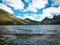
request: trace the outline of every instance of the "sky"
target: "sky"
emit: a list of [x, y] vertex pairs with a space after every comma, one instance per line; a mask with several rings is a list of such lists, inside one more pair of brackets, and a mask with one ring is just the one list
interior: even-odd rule
[[52, 16], [59, 15], [60, 15], [60, 0], [0, 0], [0, 9], [2, 9], [8, 12], [21, 19], [29, 18], [30, 19], [38, 21], [42, 21], [45, 17], [52, 18], [54, 17]]

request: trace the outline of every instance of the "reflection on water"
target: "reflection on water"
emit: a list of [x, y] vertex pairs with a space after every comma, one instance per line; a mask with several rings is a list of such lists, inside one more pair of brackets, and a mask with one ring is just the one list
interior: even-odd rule
[[14, 25], [12, 26], [0, 26], [0, 44], [5, 45], [5, 44], [8, 45], [60, 45], [60, 25], [15, 25], [17, 26]]

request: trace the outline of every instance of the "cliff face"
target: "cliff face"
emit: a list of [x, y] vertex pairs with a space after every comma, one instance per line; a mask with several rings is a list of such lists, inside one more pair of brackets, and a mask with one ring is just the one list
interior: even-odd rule
[[51, 19], [46, 17], [45, 19], [41, 21], [41, 23], [46, 24], [60, 24], [60, 15], [56, 16], [55, 16]]
[[20, 19], [7, 12], [4, 10], [0, 9], [0, 25], [8, 25], [19, 24], [27, 24], [27, 23]]
[[60, 24], [60, 15], [56, 16], [54, 16], [52, 20], [53, 20], [53, 24]]

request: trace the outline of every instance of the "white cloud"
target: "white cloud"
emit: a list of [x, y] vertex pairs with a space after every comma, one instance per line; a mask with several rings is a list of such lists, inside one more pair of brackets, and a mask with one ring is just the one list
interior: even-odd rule
[[[21, 11], [26, 12], [30, 11], [36, 13], [38, 11], [38, 9], [44, 8], [46, 6], [46, 4], [48, 4], [48, 0], [32, 0], [32, 2], [30, 2], [30, 0], [24, 0], [26, 3], [29, 3], [28, 7], [26, 9], [24, 9], [24, 3], [21, 0], [3, 0], [3, 2], [4, 4], [0, 4], [0, 8], [1, 8], [11, 13], [13, 13], [13, 11], [11, 10], [12, 9], [6, 6], [6, 5], [12, 6], [14, 9], [20, 9], [21, 10], [21, 9], [24, 9], [24, 10]], [[49, 7], [49, 8], [44, 9], [42, 14], [39, 14], [39, 15], [38, 14], [28, 15], [28, 14], [25, 14], [23, 17], [20, 16], [15, 16], [19, 18], [25, 19], [24, 18], [28, 18], [33, 20], [37, 20], [40, 21], [43, 20], [45, 17], [53, 18], [52, 14], [56, 14], [57, 15], [57, 14], [60, 14], [60, 7], [57, 8], [57, 7]], [[56, 6], [57, 5], [57, 6], [60, 6], [60, 0], [52, 0], [54, 3], [52, 3], [52, 6]], [[5, 6], [4, 4], [6, 4]], [[39, 17], [39, 18], [38, 18]]]
[[24, 5], [22, 1], [20, 0], [3, 0], [3, 4], [4, 3], [7, 5], [11, 6], [15, 9], [23, 9], [24, 7]]
[[32, 16], [31, 14], [30, 16], [26, 14], [22, 17], [23, 16], [15, 16], [18, 18], [23, 19], [28, 18], [34, 20], [33, 14]]
[[60, 13], [60, 7], [56, 8], [57, 7], [49, 7], [51, 8], [44, 9], [43, 12], [44, 13], [56, 14]]
[[32, 15], [25, 14], [23, 17], [18, 15], [19, 16], [15, 16], [21, 19], [23, 19], [28, 18], [33, 20], [40, 21], [39, 19], [41, 18], [37, 18], [41, 16], [40, 15], [34, 14], [30, 14]]
[[51, 1], [55, 3], [52, 3], [52, 6], [60, 6], [60, 0], [53, 0]]
[[27, 10], [26, 8], [23, 12], [32, 11], [30, 12], [35, 12], [36, 14], [37, 10], [37, 9], [32, 7], [31, 4], [28, 8], [27, 6]]
[[50, 18], [54, 18], [53, 17], [52, 13], [53, 14], [57, 15], [60, 14], [60, 7], [56, 8], [58, 7], [52, 7], [44, 9], [42, 14], [35, 14], [27, 15], [26, 13], [24, 17], [20, 17], [24, 19], [27, 18], [34, 20], [41, 21], [46, 17]]
[[24, 8], [25, 5], [24, 4], [21, 0], [2, 0], [4, 4], [8, 5], [12, 7], [16, 10], [16, 9], [20, 9], [20, 10], [24, 9], [24, 10], [23, 11], [23, 12], [32, 11], [30, 12], [35, 12], [35, 14], [38, 10], [36, 9], [40, 9], [45, 7], [46, 5], [47, 3], [48, 5], [48, 0], [32, 0], [32, 3], [31, 1], [30, 3], [31, 0], [23, 0], [27, 3], [29, 3], [28, 7], [26, 8], [28, 9], [25, 9]]
[[15, 16], [18, 18], [23, 18], [20, 16]]
[[53, 18], [53, 17], [52, 13], [53, 14], [57, 15], [60, 14], [60, 7], [56, 8], [57, 7], [51, 7], [43, 10], [43, 14], [41, 14], [39, 20], [37, 21], [40, 21], [44, 19], [45, 17], [52, 18]]
[[24, 12], [28, 11], [37, 12], [38, 10], [36, 9], [40, 9], [45, 7], [46, 5], [47, 3], [48, 5], [48, 0], [32, 0], [32, 1], [27, 8], [27, 9], [24, 10]]
[[34, 17], [30, 15], [30, 16], [25, 14], [23, 18], [23, 19], [28, 18], [34, 20]]
[[31, 15], [34, 17], [38, 17], [40, 15], [36, 14]]
[[29, 16], [25, 15], [24, 19], [26, 17], [39, 21], [43, 20], [45, 17], [52, 18], [53, 18], [53, 15], [52, 14], [58, 15], [59, 14], [60, 16], [60, 7], [56, 8], [58, 7], [52, 7], [44, 9], [42, 14], [33, 14]]
[[11, 8], [8, 7], [2, 3], [0, 3], [0, 9], [2, 9], [12, 14], [14, 13]]
[[32, 4], [34, 8], [36, 8], [40, 9], [45, 7], [48, 2], [48, 0], [32, 0], [31, 6]]
[[50, 14], [48, 13], [44, 13], [46, 14], [41, 14], [38, 21], [42, 21], [43, 19], [47, 17], [52, 18], [54, 17]]

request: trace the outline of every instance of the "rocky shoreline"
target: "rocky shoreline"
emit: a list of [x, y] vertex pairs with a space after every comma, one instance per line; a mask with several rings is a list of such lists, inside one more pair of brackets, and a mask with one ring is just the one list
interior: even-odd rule
[[47, 35], [51, 36], [55, 36], [55, 34], [12, 34], [18, 37], [34, 37], [45, 36], [49, 36]]
[[[5, 36], [3, 35], [3, 36], [0, 36], [0, 43], [2, 45], [8, 44], [8, 40], [10, 40], [10, 38], [11, 38], [13, 37], [17, 39], [21, 38], [21, 39], [25, 39], [27, 37], [28, 38], [28, 37], [31, 37], [31, 38], [36, 38], [36, 39], [46, 40], [48, 36], [48, 37], [51, 38], [51, 37], [55, 37], [56, 36], [55, 34], [19, 34], [18, 32], [17, 34], [11, 34], [11, 35], [9, 34], [9, 35], [6, 35]], [[46, 37], [46, 38], [45, 38]], [[50, 40], [50, 39], [49, 40]]]

